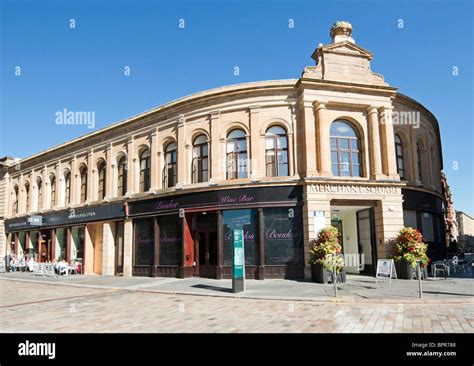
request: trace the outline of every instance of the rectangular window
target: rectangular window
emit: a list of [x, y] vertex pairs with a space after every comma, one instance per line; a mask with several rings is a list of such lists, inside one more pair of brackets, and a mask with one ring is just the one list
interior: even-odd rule
[[404, 226], [407, 227], [418, 228], [417, 222], [416, 211], [414, 210], [403, 210], [404, 220]]
[[270, 208], [264, 209], [265, 265], [272, 265], [299, 264], [303, 263], [303, 235], [301, 209], [298, 207], [290, 208]]
[[180, 265], [182, 261], [182, 229], [180, 220], [177, 215], [168, 215], [159, 217], [160, 237], [159, 265]]
[[426, 212], [422, 212], [421, 216], [422, 218], [422, 234], [425, 242], [432, 242], [435, 240], [434, 233], [433, 215], [430, 213]]
[[223, 211], [223, 224], [224, 246], [223, 250], [224, 254], [224, 265], [228, 266], [232, 266], [232, 233], [234, 229], [240, 228], [243, 222], [244, 249], [245, 261], [246, 265], [258, 265], [258, 210], [254, 209], [246, 209], [242, 210], [227, 210]]
[[78, 260], [83, 263], [84, 257], [85, 230], [83, 226], [73, 227], [71, 231], [72, 235], [71, 236], [71, 252], [70, 257], [71, 262]]
[[20, 232], [17, 237], [18, 238], [17, 251], [17, 257], [20, 259], [24, 257], [26, 248], [25, 245], [25, 232]]
[[135, 250], [134, 255], [135, 261], [135, 265], [153, 265], [154, 258], [154, 222], [152, 218], [148, 219], [135, 220]]
[[67, 237], [67, 229], [65, 228], [58, 228], [57, 230], [56, 228], [55, 258], [57, 260], [66, 260]]
[[37, 231], [32, 231], [30, 232], [29, 233], [29, 239], [30, 243], [29, 244], [28, 257], [33, 259], [38, 260], [38, 238], [39, 232]]

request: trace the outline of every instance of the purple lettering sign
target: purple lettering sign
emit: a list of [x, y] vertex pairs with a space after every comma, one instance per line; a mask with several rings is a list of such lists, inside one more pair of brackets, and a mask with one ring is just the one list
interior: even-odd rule
[[272, 230], [265, 233], [265, 238], [271, 240], [291, 240], [295, 237], [294, 236], [292, 229], [291, 229], [287, 232], [279, 232], [276, 230]]
[[[244, 234], [244, 244], [245, 242], [246, 241], [254, 241], [255, 239], [255, 234], [248, 231], [247, 230]], [[225, 241], [229, 242], [232, 241], [232, 235], [231, 231], [229, 231], [225, 233], [224, 240]]]
[[255, 200], [254, 196], [246, 194], [243, 194], [238, 197], [232, 197], [228, 195], [222, 196], [219, 203], [224, 204], [245, 203], [250, 203], [254, 201]]
[[160, 243], [174, 243], [182, 241], [180, 237], [175, 237], [164, 235], [165, 236], [160, 236]]
[[155, 203], [155, 211], [159, 210], [174, 209], [178, 207], [178, 202], [177, 202], [173, 200], [169, 201], [159, 201]]

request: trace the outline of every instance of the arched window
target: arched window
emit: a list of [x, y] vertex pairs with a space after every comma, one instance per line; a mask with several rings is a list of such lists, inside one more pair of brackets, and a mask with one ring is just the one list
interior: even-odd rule
[[126, 156], [123, 156], [119, 159], [118, 164], [118, 175], [117, 190], [118, 196], [123, 196], [126, 194], [127, 190], [127, 161]]
[[362, 176], [361, 153], [360, 138], [356, 128], [351, 125], [350, 123], [342, 121], [336, 121], [331, 124], [330, 133], [331, 156], [332, 170], [332, 174], [335, 176], [345, 176], [358, 177]]
[[56, 179], [54, 175], [51, 175], [50, 178], [50, 195], [51, 193], [50, 200], [50, 208], [54, 208], [56, 204]]
[[26, 198], [25, 207], [25, 211], [27, 214], [30, 210], [30, 186], [29, 182], [26, 182], [24, 187], [25, 191], [25, 200]]
[[13, 194], [13, 198], [12, 213], [14, 215], [18, 214], [19, 198], [19, 190], [18, 186], [15, 186]]
[[145, 150], [141, 152], [139, 160], [140, 168], [139, 192], [145, 192], [149, 190], [150, 188], [150, 151], [149, 149], [145, 149]]
[[193, 147], [192, 174], [192, 179], [193, 183], [206, 182], [208, 181], [208, 143], [206, 135], [200, 135], [194, 140]]
[[106, 165], [104, 161], [101, 161], [98, 165], [98, 199], [104, 199], [106, 195]]
[[80, 169], [80, 203], [85, 203], [87, 199], [87, 190], [88, 178], [87, 167], [83, 165]]
[[265, 154], [266, 176], [270, 177], [277, 176], [288, 176], [288, 143], [286, 130], [279, 126], [274, 126], [267, 129], [265, 143]]
[[423, 160], [422, 156], [423, 152], [422, 150], [419, 142], [417, 142], [416, 146], [417, 158], [418, 176], [418, 180], [421, 182], [423, 182], [423, 177], [424, 179], [423, 172], [423, 165], [422, 160]]
[[43, 202], [42, 204], [43, 198], [43, 189], [42, 182], [41, 178], [37, 178], [36, 182], [37, 188], [37, 210], [39, 210], [42, 208]]
[[167, 145], [165, 152], [165, 165], [163, 175], [163, 188], [172, 187], [176, 185], [176, 163], [177, 159], [176, 148], [176, 142], [172, 142]]
[[64, 179], [65, 183], [64, 188], [65, 186], [65, 205], [68, 205], [71, 201], [71, 175], [70, 171], [67, 171], [65, 174]]
[[240, 129], [235, 129], [227, 135], [226, 153], [227, 173], [227, 179], [232, 179], [247, 178], [247, 146], [246, 135], [244, 131]]
[[400, 177], [403, 181], [405, 178], [405, 170], [404, 163], [403, 150], [403, 146], [401, 138], [396, 133], [395, 138], [395, 146], [396, 154], [397, 170]]

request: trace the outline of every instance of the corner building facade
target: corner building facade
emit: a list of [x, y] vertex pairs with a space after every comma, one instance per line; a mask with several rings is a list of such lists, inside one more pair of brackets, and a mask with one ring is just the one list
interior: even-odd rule
[[243, 222], [247, 278], [310, 278], [309, 243], [321, 227], [332, 224], [340, 229], [344, 254], [355, 259], [346, 264], [349, 272], [373, 273], [378, 258], [391, 258], [392, 252], [390, 241], [402, 226], [418, 227], [424, 235], [431, 259], [445, 256], [445, 241], [441, 185], [442, 155], [438, 123], [434, 116], [418, 102], [401, 94], [370, 68], [372, 54], [354, 42], [350, 23], [337, 21], [331, 29], [332, 43], [318, 47], [312, 54], [317, 66], [306, 67], [299, 79], [247, 83], [218, 88], [188, 96], [19, 161], [6, 158], [2, 160], [1, 188], [3, 217], [0, 248], [1, 255], [34, 256], [39, 262], [55, 259], [82, 260], [85, 274], [227, 278], [231, 276], [231, 230]]

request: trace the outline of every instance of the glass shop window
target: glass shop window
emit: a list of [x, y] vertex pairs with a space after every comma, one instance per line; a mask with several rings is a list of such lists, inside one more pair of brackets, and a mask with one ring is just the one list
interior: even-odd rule
[[291, 263], [303, 263], [303, 235], [301, 209], [293, 207], [291, 208], [270, 208], [264, 209], [264, 227], [265, 249], [265, 265], [283, 265]]

